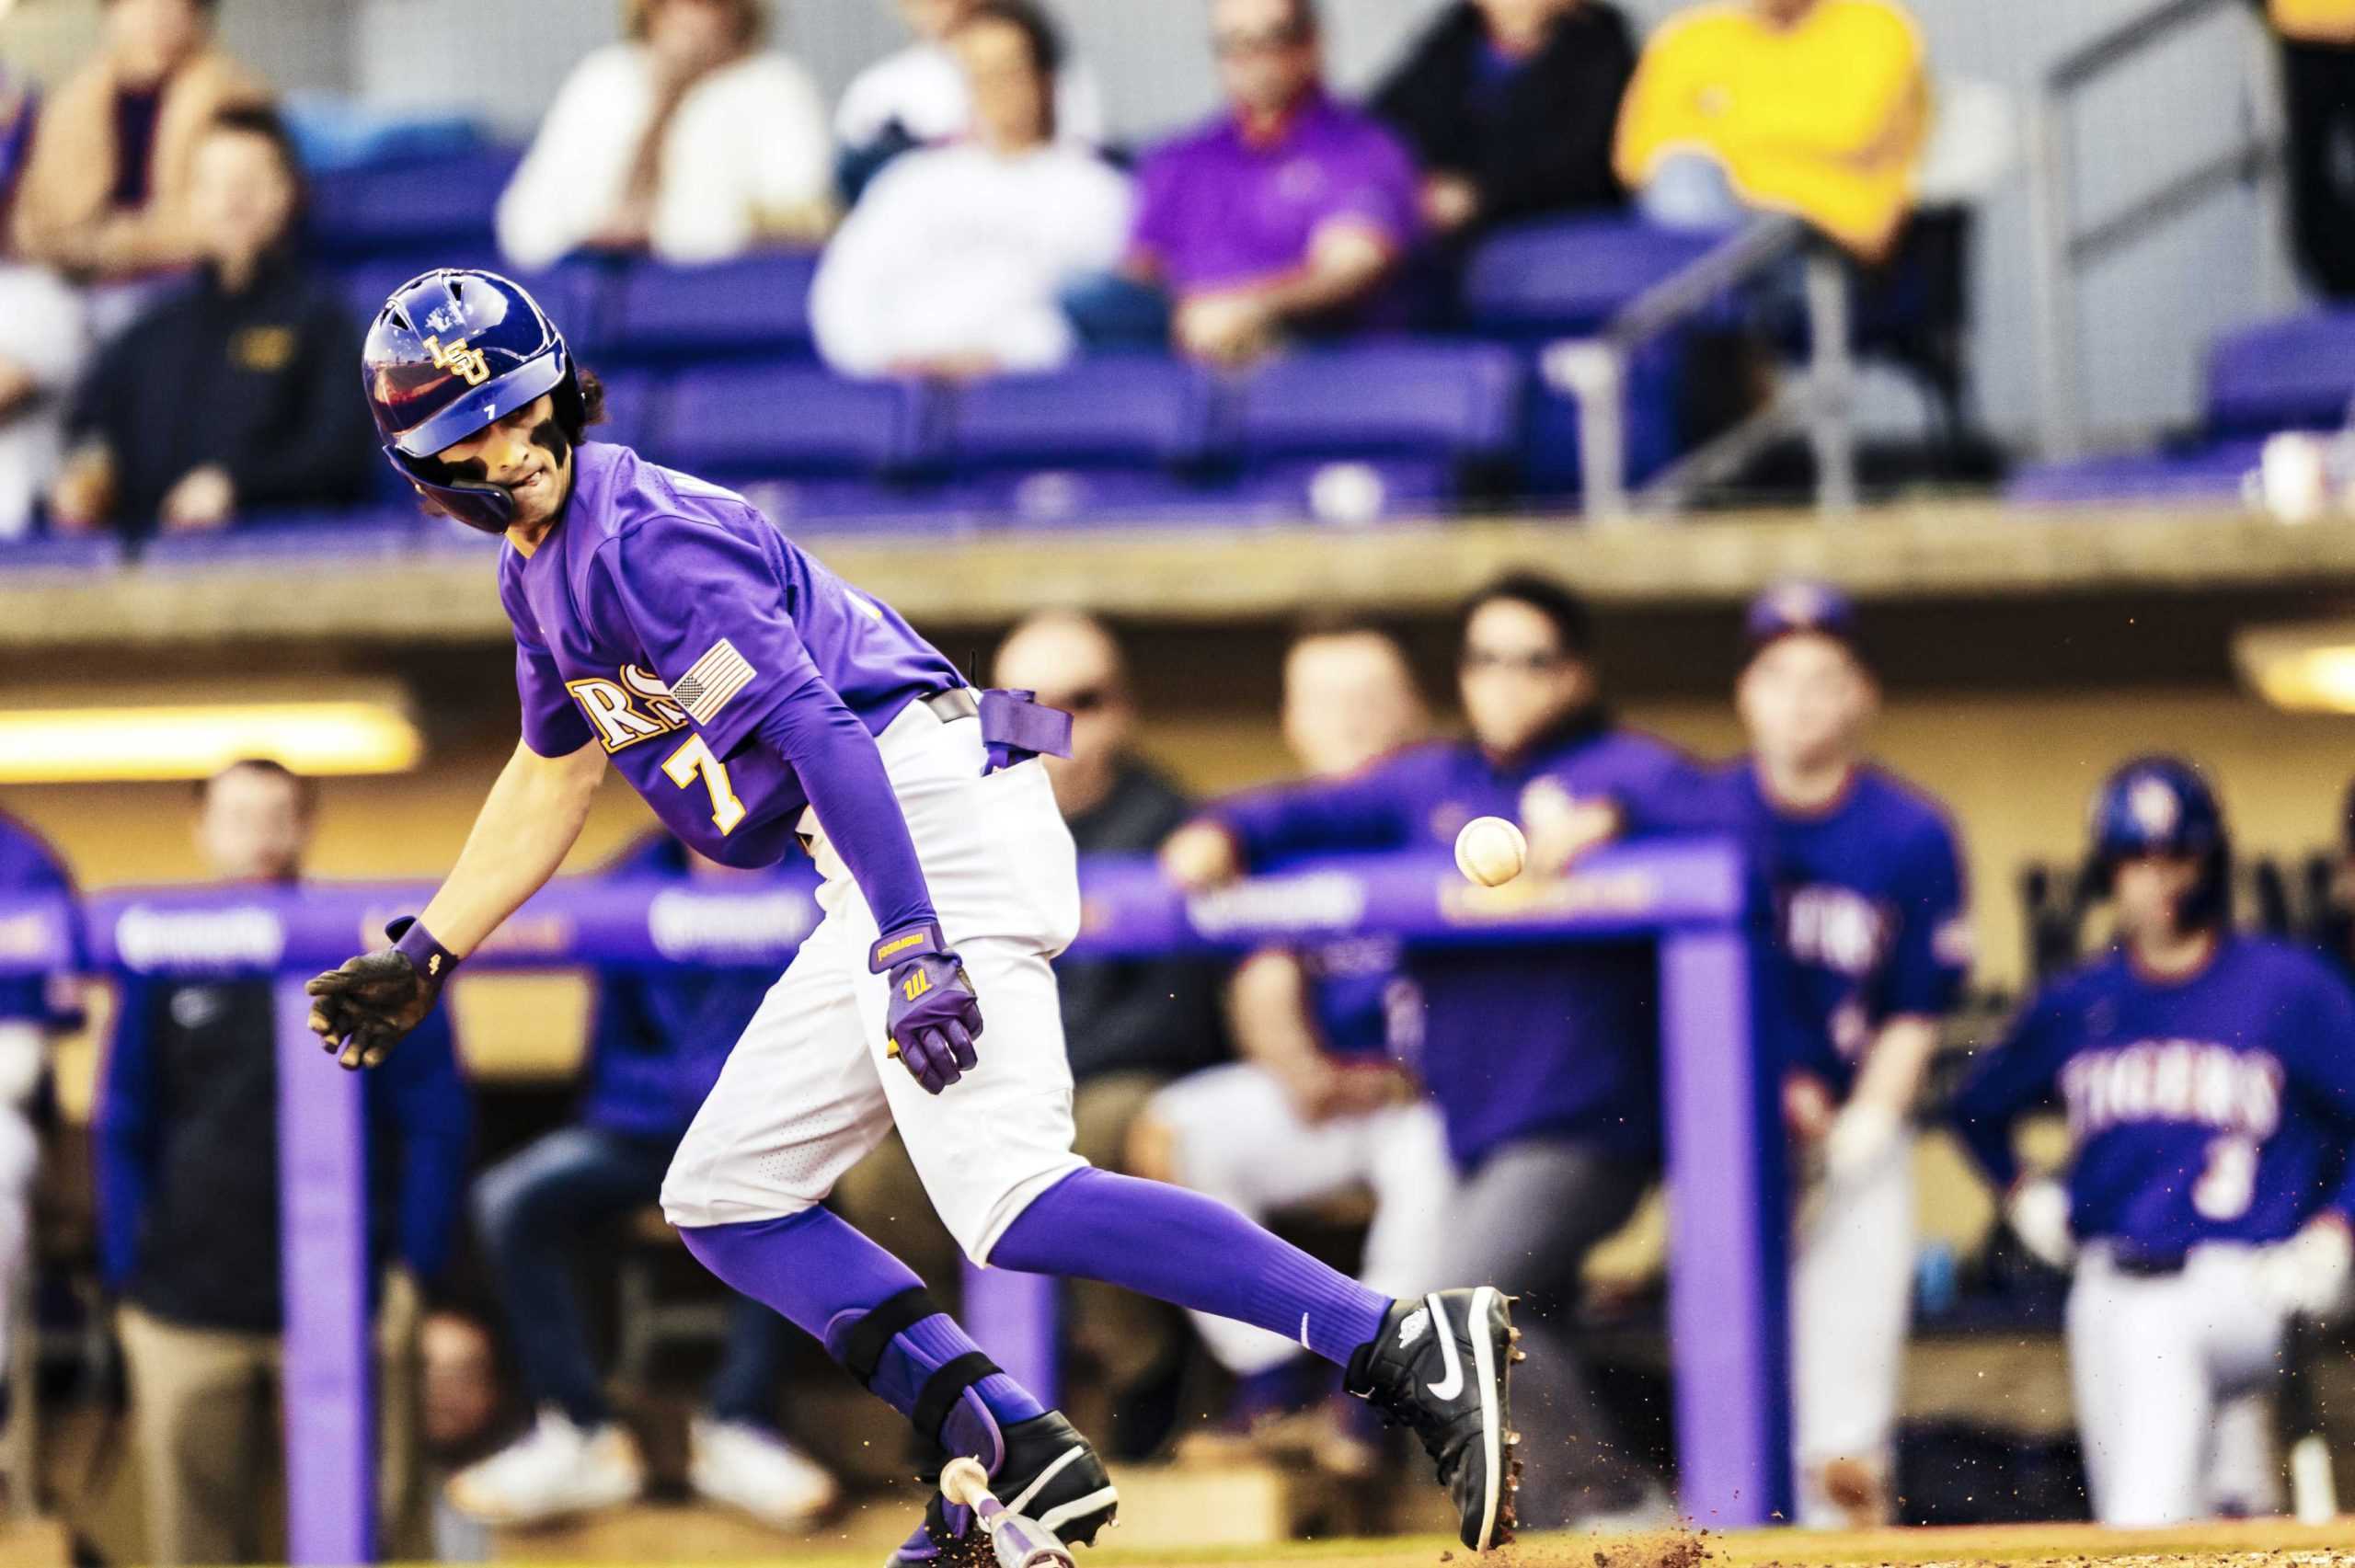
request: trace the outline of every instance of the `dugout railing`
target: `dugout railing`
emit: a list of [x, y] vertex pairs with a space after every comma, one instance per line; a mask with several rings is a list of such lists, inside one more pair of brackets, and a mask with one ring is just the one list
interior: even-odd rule
[[[1670, 1203], [1670, 1305], [1681, 1508], [1700, 1525], [1754, 1526], [1787, 1516], [1789, 1501], [1786, 1206], [1777, 1099], [1754, 1050], [1758, 953], [1740, 857], [1720, 841], [1693, 841], [1607, 851], [1565, 878], [1527, 877], [1493, 890], [1467, 884], [1443, 856], [1360, 857], [1312, 862], [1203, 896], [1181, 897], [1146, 860], [1098, 858], [1083, 863], [1084, 931], [1073, 952], [1093, 956], [1228, 951], [1379, 930], [1419, 946], [1540, 946], [1598, 942], [1650, 944], [1657, 953]], [[374, 943], [385, 918], [420, 907], [430, 887], [314, 883], [293, 889], [213, 886], [0, 903], [0, 977], [77, 968], [95, 975], [269, 975], [276, 980], [285, 1302], [284, 1379], [290, 1561], [303, 1565], [372, 1562], [376, 1542], [364, 1187], [366, 1153], [359, 1078], [338, 1070], [308, 1030], [304, 979]], [[747, 888], [595, 878], [560, 879], [534, 899], [470, 962], [467, 972], [787, 961], [819, 917], [808, 878], [783, 878]], [[1055, 1379], [1053, 1282], [998, 1270], [969, 1274], [965, 1316], [976, 1338], [1010, 1370], [1051, 1389]], [[1513, 1071], [1511, 1039], [1496, 1040], [1498, 1071]]]

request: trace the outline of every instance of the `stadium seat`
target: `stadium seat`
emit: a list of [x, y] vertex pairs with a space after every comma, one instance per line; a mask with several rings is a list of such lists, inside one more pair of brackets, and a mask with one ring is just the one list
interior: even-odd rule
[[1022, 524], [1061, 525], [1165, 515], [1188, 508], [1199, 495], [1194, 475], [1204, 460], [1212, 438], [1213, 391], [1209, 375], [1194, 366], [1152, 354], [1086, 360], [1056, 373], [992, 378], [944, 396], [936, 454], [956, 477], [950, 490], [959, 503], [982, 515]]
[[2245, 477], [2259, 464], [2263, 441], [2239, 438], [2175, 452], [2103, 457], [2031, 466], [2017, 473], [2005, 488], [2005, 500], [2016, 506], [2064, 506], [2127, 502], [2161, 505], [2218, 505], [2237, 503], [2243, 496]]
[[664, 461], [726, 484], [758, 479], [870, 476], [910, 467], [918, 454], [924, 410], [921, 390], [903, 383], [845, 381], [814, 366], [706, 368], [683, 374], [673, 382], [649, 446]]
[[112, 534], [88, 535], [38, 535], [0, 541], [0, 575], [15, 572], [95, 572], [119, 565], [123, 555], [119, 540]]
[[140, 560], [149, 567], [202, 566], [229, 561], [273, 561], [293, 557], [359, 559], [408, 555], [419, 547], [423, 518], [412, 506], [345, 511], [293, 509], [255, 514], [219, 532], [160, 533], [141, 547]]
[[1523, 372], [1516, 355], [1495, 346], [1405, 340], [1282, 356], [1238, 380], [1234, 388], [1234, 439], [1246, 464], [1273, 459], [1405, 456], [1467, 461], [1494, 456], [1508, 449], [1518, 433]]
[[2218, 436], [2255, 436], [2292, 429], [2336, 429], [2346, 421], [2351, 398], [2355, 398], [2355, 310], [2313, 313], [2247, 328], [2222, 337], [2211, 348], [2206, 371], [2205, 412], [2209, 432]]
[[808, 297], [818, 260], [813, 253], [779, 251], [706, 267], [679, 268], [650, 261], [630, 264], [619, 280], [605, 350], [617, 358], [648, 362], [681, 363], [692, 361], [808, 359], [813, 356]]
[[521, 158], [514, 149], [492, 148], [439, 158], [397, 161], [322, 176], [313, 187], [309, 226], [311, 246], [319, 254], [341, 258], [428, 257], [449, 252], [485, 256], [492, 251], [495, 205]]
[[1637, 295], [1705, 255], [1716, 242], [1709, 236], [1681, 234], [1618, 216], [1542, 221], [1503, 230], [1476, 248], [1465, 269], [1462, 297], [1466, 324], [1477, 334], [1519, 340], [1592, 334]]

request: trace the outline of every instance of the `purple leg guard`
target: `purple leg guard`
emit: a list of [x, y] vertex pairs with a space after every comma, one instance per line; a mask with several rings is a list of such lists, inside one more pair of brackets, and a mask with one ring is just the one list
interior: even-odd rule
[[1223, 1204], [1190, 1191], [1089, 1169], [1075, 1173], [1032, 1203], [1005, 1233], [990, 1255], [994, 1266], [1111, 1283], [1178, 1306], [1248, 1322], [1292, 1340], [1325, 1359], [1346, 1368], [1356, 1349], [1375, 1338], [1392, 1302], [1270, 1234]]
[[820, 1208], [779, 1219], [681, 1230], [682, 1238], [694, 1255], [729, 1287], [774, 1309], [819, 1340], [871, 1391], [914, 1422], [922, 1437], [937, 1440], [952, 1454], [971, 1455], [994, 1472], [1004, 1458], [1000, 1428], [1044, 1413], [1040, 1404], [1016, 1381], [994, 1367], [959, 1326], [936, 1305], [906, 1265], [830, 1211]]

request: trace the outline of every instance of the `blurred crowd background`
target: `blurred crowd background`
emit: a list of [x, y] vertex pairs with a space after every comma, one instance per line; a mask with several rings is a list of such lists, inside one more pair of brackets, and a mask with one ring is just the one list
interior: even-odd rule
[[[1210, 797], [1282, 777], [1338, 778], [1433, 734], [1509, 752], [1534, 735], [1626, 721], [1711, 760], [1795, 743], [1731, 693], [1764, 647], [1821, 616], [1736, 624], [1752, 594], [1792, 567], [1864, 589], [1818, 605], [1851, 681], [1829, 741], [1842, 767], [1876, 755], [1942, 800], [1980, 959], [1925, 1004], [1931, 1050], [1898, 1110], [1925, 1122], [2026, 989], [2100, 942], [2078, 875], [2086, 796], [2119, 758], [2175, 749], [2206, 764], [2245, 846], [2234, 906], [2245, 921], [2351, 964], [2348, 890], [2346, 551], [2331, 517], [2355, 468], [2339, 446], [2354, 372], [2355, 3], [2180, 5], [2151, 29], [2139, 0], [0, 0], [0, 889], [438, 874], [513, 732], [506, 659], [481, 546], [419, 513], [379, 453], [358, 392], [358, 342], [385, 293], [431, 265], [492, 265], [527, 280], [610, 391], [612, 438], [744, 490], [987, 678], [1077, 715], [1055, 792], [1085, 853], [1153, 853]], [[463, 1559], [581, 1549], [583, 1526], [654, 1501], [789, 1533], [836, 1526], [921, 1461], [807, 1344], [699, 1276], [650, 1207], [666, 1157], [772, 975], [725, 971], [476, 979], [371, 1087], [387, 1520], [396, 1555]], [[62, 1516], [91, 1561], [259, 1562], [279, 1550], [273, 1024], [267, 984], [75, 984], [0, 989], [0, 1261], [15, 1260], [0, 1504]], [[1083, 1153], [1201, 1187], [1384, 1279], [1490, 1162], [1423, 1099], [1425, 1001], [1393, 944], [1377, 934], [1307, 954], [1064, 967]], [[1944, 1132], [1913, 1148], [1915, 1236], [1894, 1254], [1915, 1326], [1900, 1410], [1864, 1413], [1864, 1481], [1808, 1494], [1819, 1520], [2049, 1518], [2088, 1511], [2055, 1333], [2067, 1277], [2019, 1246]], [[1407, 1528], [1379, 1481], [1401, 1458], [1279, 1346], [1085, 1288], [1063, 1303], [1074, 1413], [1124, 1462], [1287, 1478], [1271, 1529]], [[1671, 1516], [1657, 1145], [1605, 1140], [1530, 1236], [1575, 1373], [1548, 1405], [1590, 1445], [1529, 1501], [1537, 1523], [1634, 1528]], [[951, 1294], [959, 1262], [890, 1145], [837, 1195], [841, 1207]], [[1683, 513], [1824, 498], [1844, 463], [1883, 510], [1598, 526], [1602, 457]], [[720, 879], [611, 795], [594, 818], [582, 873]], [[1793, 1127], [1820, 1164], [1835, 1104]], [[1502, 566], [1529, 576], [1458, 610]], [[2278, 1508], [2254, 1483], [2217, 1507]]]

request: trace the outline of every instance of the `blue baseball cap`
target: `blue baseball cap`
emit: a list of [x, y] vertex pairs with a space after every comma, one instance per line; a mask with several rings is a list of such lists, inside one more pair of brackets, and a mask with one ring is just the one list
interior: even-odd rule
[[1800, 579], [1777, 584], [1759, 595], [1749, 606], [1744, 623], [1744, 653], [1745, 662], [1782, 637], [1804, 634], [1822, 635], [1844, 644], [1859, 660], [1864, 658], [1855, 603], [1838, 588], [1820, 581]]

